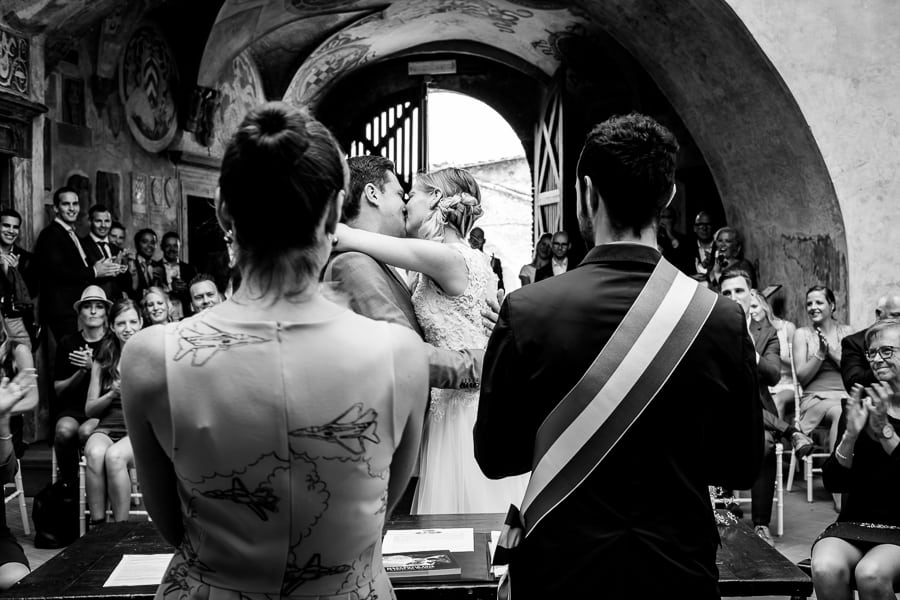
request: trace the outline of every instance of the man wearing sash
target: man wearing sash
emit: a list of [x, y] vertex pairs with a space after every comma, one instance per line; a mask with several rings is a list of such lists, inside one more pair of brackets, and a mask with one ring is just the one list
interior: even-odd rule
[[634, 114], [605, 121], [589, 134], [577, 166], [578, 219], [587, 244], [596, 245], [576, 269], [511, 293], [504, 302], [486, 352], [481, 396], [474, 433], [476, 457], [486, 476], [499, 478], [533, 471], [516, 528], [504, 532], [500, 542], [520, 540], [508, 553], [511, 598], [623, 598], [681, 596], [695, 598], [718, 598], [716, 551], [719, 540], [707, 488], [711, 484], [746, 490], [756, 479], [763, 455], [763, 435], [754, 349], [740, 308], [677, 271], [657, 250], [655, 216], [673, 197], [677, 143], [670, 132], [648, 117]]

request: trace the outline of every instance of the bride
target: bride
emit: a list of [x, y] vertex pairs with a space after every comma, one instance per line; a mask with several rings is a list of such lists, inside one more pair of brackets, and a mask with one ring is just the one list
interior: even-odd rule
[[[420, 274], [412, 287], [413, 304], [426, 341], [434, 346], [456, 350], [487, 347], [481, 313], [488, 297], [497, 297], [497, 280], [486, 255], [471, 248], [465, 241], [476, 221], [482, 214], [480, 189], [474, 178], [465, 169], [447, 168], [417, 176], [407, 206], [407, 231], [410, 238], [401, 239], [341, 226], [337, 230], [336, 249], [360, 251], [381, 261]], [[420, 459], [419, 480], [413, 502], [412, 514], [498, 513], [507, 511], [510, 503], [520, 504], [527, 484], [527, 475], [495, 481], [484, 477], [475, 461], [472, 433], [477, 413], [479, 389], [452, 390], [432, 388]]]

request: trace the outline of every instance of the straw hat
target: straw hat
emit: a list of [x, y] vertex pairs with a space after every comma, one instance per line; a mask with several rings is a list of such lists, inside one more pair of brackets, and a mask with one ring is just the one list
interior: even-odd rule
[[109, 310], [112, 304], [108, 299], [104, 290], [100, 287], [96, 285], [88, 285], [83, 291], [79, 300], [74, 303], [74, 310], [79, 313], [82, 303], [90, 301], [99, 301], [105, 304], [107, 310]]

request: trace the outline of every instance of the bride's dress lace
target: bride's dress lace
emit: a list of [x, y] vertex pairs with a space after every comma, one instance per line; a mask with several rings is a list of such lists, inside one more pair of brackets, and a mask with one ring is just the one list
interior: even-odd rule
[[[527, 475], [499, 480], [489, 480], [481, 472], [474, 458], [473, 431], [477, 413], [479, 389], [449, 390], [432, 388], [420, 460], [420, 477], [413, 505], [414, 514], [495, 513], [506, 512], [510, 503], [520, 504], [527, 484]], [[496, 297], [497, 279], [485, 254], [461, 243], [449, 245], [464, 257], [468, 270], [468, 287], [459, 296], [447, 296], [429, 276], [420, 276], [412, 295], [413, 305], [427, 342], [435, 346], [455, 350], [485, 348], [487, 343], [481, 313], [489, 295]]]

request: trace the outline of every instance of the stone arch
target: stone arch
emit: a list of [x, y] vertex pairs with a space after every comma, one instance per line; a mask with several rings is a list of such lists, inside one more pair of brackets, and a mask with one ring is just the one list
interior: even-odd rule
[[[672, 106], [709, 167], [730, 222], [744, 231], [748, 252], [759, 261], [763, 282], [784, 284], [781, 294], [791, 320], [804, 322], [801, 293], [812, 283], [823, 283], [833, 288], [841, 306], [848, 306], [847, 242], [841, 208], [824, 160], [804, 116], [786, 84], [726, 0], [688, 0], [676, 3], [650, 2], [635, 3], [626, 0], [559, 2], [548, 1], [508, 2], [513, 8], [491, 12], [498, 7], [490, 2], [469, 2], [476, 10], [453, 13], [452, 5], [434, 0], [419, 2], [399, 0], [390, 3], [330, 2], [331, 11], [345, 5], [344, 25], [312, 48], [287, 88], [285, 98], [314, 103], [328, 88], [362, 66], [394, 56], [425, 42], [414, 30], [418, 15], [395, 18], [415, 5], [438, 4], [444, 12], [431, 11], [429, 19], [439, 21], [445, 13], [443, 40], [482, 42], [520, 56], [550, 76], [558, 64], [536, 44], [520, 44], [537, 25], [548, 31], [563, 31], [574, 20], [601, 28], [639, 63]], [[271, 12], [276, 2], [254, 2], [255, 18], [272, 31]], [[233, 20], [240, 16], [227, 2], [223, 10]], [[292, 11], [288, 20], [295, 26], [303, 12]], [[310, 14], [310, 18], [323, 20], [335, 17]], [[207, 55], [218, 50], [208, 45]]]

